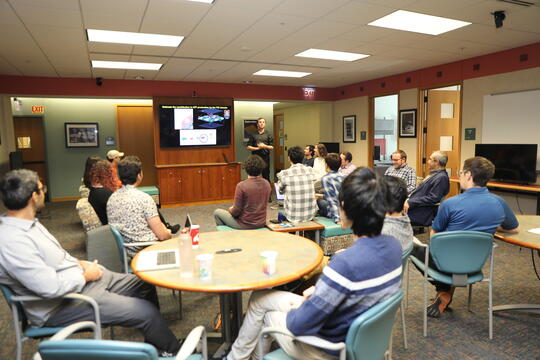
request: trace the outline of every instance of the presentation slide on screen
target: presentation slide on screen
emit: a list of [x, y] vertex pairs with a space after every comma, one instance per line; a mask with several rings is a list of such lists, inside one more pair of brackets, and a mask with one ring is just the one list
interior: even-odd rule
[[196, 129], [194, 130], [180, 130], [180, 146], [191, 145], [216, 145], [216, 129]]
[[193, 109], [179, 108], [175, 108], [174, 111], [174, 128], [177, 130], [192, 130], [193, 128]]

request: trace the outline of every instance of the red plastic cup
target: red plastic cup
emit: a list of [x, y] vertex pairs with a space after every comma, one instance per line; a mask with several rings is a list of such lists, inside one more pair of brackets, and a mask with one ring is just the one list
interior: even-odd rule
[[190, 233], [192, 240], [192, 247], [194, 248], [198, 248], [199, 244], [199, 240], [200, 226], [198, 225], [191, 225], [191, 229]]

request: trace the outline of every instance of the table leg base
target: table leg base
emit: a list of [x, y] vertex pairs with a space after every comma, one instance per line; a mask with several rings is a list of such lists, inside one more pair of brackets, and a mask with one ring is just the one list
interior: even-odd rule
[[220, 346], [212, 356], [212, 359], [216, 360], [218, 359], [220, 360], [228, 354], [230, 350], [232, 344], [225, 342], [220, 345]]
[[504, 305], [494, 306], [493, 308], [493, 312], [504, 311], [514, 311], [527, 313], [531, 313], [540, 314], [540, 304], [511, 304], [509, 305]]

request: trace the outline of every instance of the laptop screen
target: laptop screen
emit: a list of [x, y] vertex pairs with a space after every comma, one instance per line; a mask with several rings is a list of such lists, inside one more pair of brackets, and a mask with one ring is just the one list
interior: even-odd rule
[[276, 195], [276, 200], [284, 200], [284, 194], [281, 194], [279, 190], [279, 186], [278, 183], [274, 183]]

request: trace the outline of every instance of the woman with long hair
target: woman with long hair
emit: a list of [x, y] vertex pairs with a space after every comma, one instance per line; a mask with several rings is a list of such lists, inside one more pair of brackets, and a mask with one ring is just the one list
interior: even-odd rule
[[91, 187], [91, 177], [90, 173], [93, 166], [97, 161], [101, 160], [102, 159], [98, 156], [91, 156], [86, 159], [85, 165], [85, 169], [83, 175], [82, 181], [83, 185], [82, 184], [79, 190], [81, 194], [82, 197], [88, 197], [88, 193]]
[[326, 174], [326, 167], [325, 158], [328, 153], [328, 152], [325, 145], [320, 143], [315, 146], [315, 156], [313, 168], [315, 172], [317, 179], [319, 179], [324, 175]]
[[94, 209], [100, 220], [103, 225], [108, 224], [107, 211], [107, 202], [112, 193], [117, 189], [116, 185], [113, 179], [113, 172], [109, 164], [106, 160], [98, 160], [92, 167], [90, 171], [90, 192], [88, 200]]

